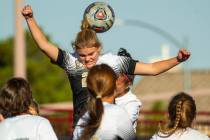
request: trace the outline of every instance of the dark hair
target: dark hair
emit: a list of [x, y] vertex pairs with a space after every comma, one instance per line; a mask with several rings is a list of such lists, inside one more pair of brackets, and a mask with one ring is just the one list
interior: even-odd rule
[[[124, 48], [120, 48], [118, 51], [117, 55], [120, 56], [128, 57], [128, 58], [132, 59], [132, 58], [129, 52]], [[123, 76], [126, 76], [125, 82], [128, 84], [129, 83], [133, 83], [133, 81], [135, 77], [134, 75], [126, 74], [123, 73]]]
[[161, 130], [159, 131], [168, 136], [169, 136], [175, 132], [177, 128], [186, 129], [187, 127], [191, 127], [193, 121], [196, 115], [196, 105], [194, 99], [189, 95], [183, 92], [181, 92], [179, 93], [173, 97], [169, 104], [168, 109], [169, 117], [169, 121], [168, 128], [165, 130]]
[[114, 91], [116, 86], [116, 81], [117, 77], [115, 73], [112, 68], [105, 64], [100, 64], [102, 65], [97, 65], [92, 67], [89, 72], [87, 78], [87, 87], [90, 93], [90, 99], [88, 103], [88, 109], [89, 117], [87, 120], [87, 121], [84, 126], [84, 131], [83, 131], [81, 136], [81, 140], [85, 140], [89, 139], [93, 136], [100, 125], [102, 118], [103, 112], [104, 110], [101, 98], [105, 97], [109, 97], [114, 95]]
[[8, 80], [1, 90], [0, 95], [0, 107], [3, 111], [3, 114], [5, 118], [18, 115], [22, 113], [26, 113], [27, 112], [32, 101], [32, 95], [31, 90], [29, 84], [25, 79], [21, 78], [13, 78], [9, 80]]

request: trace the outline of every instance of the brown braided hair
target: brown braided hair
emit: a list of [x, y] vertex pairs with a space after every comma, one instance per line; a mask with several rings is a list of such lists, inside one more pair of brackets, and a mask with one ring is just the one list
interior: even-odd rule
[[191, 127], [193, 121], [196, 115], [196, 107], [194, 99], [189, 95], [183, 92], [181, 92], [174, 96], [169, 104], [168, 108], [169, 118], [169, 123], [166, 129], [162, 129], [160, 128], [159, 132], [160, 132], [165, 135], [160, 135], [160, 133], [157, 134], [161, 137], [168, 137], [174, 133], [178, 128], [181, 129], [186, 129], [187, 127]]

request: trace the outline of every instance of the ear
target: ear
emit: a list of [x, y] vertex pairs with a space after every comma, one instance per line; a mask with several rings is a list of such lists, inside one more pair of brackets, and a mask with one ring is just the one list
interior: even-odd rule
[[120, 81], [118, 77], [115, 84], [116, 84], [116, 88], [118, 84], [119, 86]]
[[0, 113], [0, 122], [4, 120], [3, 114], [2, 116]]
[[98, 48], [98, 52], [100, 53], [102, 49], [102, 47], [100, 45]]

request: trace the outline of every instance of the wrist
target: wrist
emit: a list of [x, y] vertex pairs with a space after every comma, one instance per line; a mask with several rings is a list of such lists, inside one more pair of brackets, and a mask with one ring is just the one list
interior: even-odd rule
[[26, 21], [29, 22], [33, 21], [33, 17], [29, 17], [25, 18]]
[[183, 62], [184, 60], [179, 58], [178, 55], [176, 58], [179, 63]]

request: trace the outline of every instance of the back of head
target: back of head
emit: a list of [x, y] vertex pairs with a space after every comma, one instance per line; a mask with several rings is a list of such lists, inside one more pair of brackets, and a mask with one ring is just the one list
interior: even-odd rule
[[[189, 95], [183, 92], [180, 93], [173, 97], [168, 107], [168, 108], [170, 123], [169, 127], [175, 127], [173, 126], [177, 124], [175, 123], [179, 123], [177, 125], [178, 128], [182, 128], [191, 127], [191, 125], [196, 115], [196, 107], [194, 99]], [[179, 122], [176, 122], [177, 118], [180, 118]]]
[[100, 42], [95, 31], [90, 28], [88, 23], [86, 19], [85, 19], [82, 21], [81, 30], [77, 35], [74, 43], [75, 46], [73, 46], [77, 49], [80, 49], [84, 47], [101, 47], [101, 43]]
[[29, 83], [24, 79], [22, 78], [13, 78], [9, 80], [8, 80], [1, 90], [0, 95], [0, 107], [3, 111], [5, 115], [4, 117], [8, 117], [18, 115], [22, 113], [26, 113], [28, 110], [32, 100], [32, 95]]
[[115, 86], [116, 78], [117, 76], [112, 68], [105, 64], [100, 64], [102, 65], [97, 65], [92, 67], [88, 74], [87, 81], [87, 86], [93, 96], [97, 96], [98, 95], [102, 97], [108, 96], [112, 96], [114, 92], [116, 85]]
[[175, 97], [173, 97], [169, 104], [168, 109], [169, 117], [169, 121], [170, 121], [168, 126], [168, 130], [162, 131], [164, 133], [168, 135], [168, 136], [172, 134], [177, 129], [186, 129], [187, 127], [191, 127], [193, 121], [196, 116], [196, 105], [194, 99], [189, 95], [183, 92], [178, 93]]

